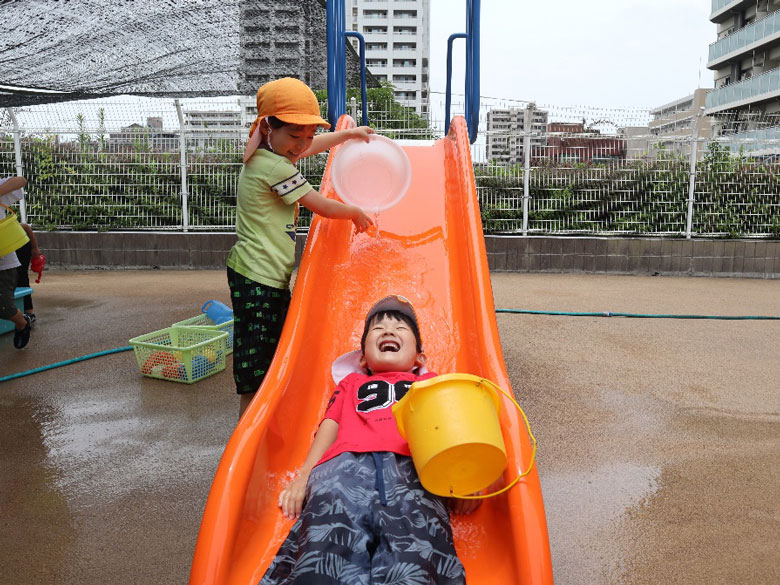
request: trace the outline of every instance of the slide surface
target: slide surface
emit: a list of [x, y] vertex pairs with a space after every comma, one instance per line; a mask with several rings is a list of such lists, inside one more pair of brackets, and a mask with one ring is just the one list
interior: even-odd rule
[[[377, 216], [378, 232], [356, 235], [351, 222], [315, 218], [294, 289], [291, 307], [275, 359], [261, 388], [228, 442], [211, 488], [196, 547], [190, 579], [190, 585], [253, 585], [259, 582], [292, 524], [277, 508], [277, 494], [303, 462], [334, 386], [330, 365], [340, 354], [359, 348], [364, 316], [374, 302], [391, 293], [409, 297], [416, 309], [429, 368], [438, 373], [468, 373], [485, 377], [511, 393], [499, 340], [465, 120], [454, 118], [449, 135], [430, 146], [403, 146], [412, 164], [412, 186], [402, 202]], [[547, 585], [553, 582], [546, 522], [536, 467], [507, 493], [486, 500], [475, 514], [453, 518], [456, 549], [466, 568], [468, 585]], [[503, 397], [501, 419], [509, 464], [504, 476], [507, 483], [528, 467], [532, 447], [519, 414], [509, 400]], [[329, 177], [333, 151], [320, 188], [326, 196], [334, 196]], [[341, 117], [339, 129], [355, 125], [349, 116]]]

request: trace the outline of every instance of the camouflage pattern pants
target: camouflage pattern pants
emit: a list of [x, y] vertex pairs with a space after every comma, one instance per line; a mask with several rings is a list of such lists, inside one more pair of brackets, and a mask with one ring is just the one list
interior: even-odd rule
[[289, 306], [291, 297], [289, 289], [278, 289], [255, 282], [227, 267], [228, 283], [230, 287], [234, 318], [234, 341], [233, 364], [234, 377], [238, 394], [245, 394], [257, 391], [270, 365], [277, 347]]
[[456, 554], [445, 500], [426, 491], [420, 483], [411, 458], [391, 453], [344, 453], [315, 467], [308, 480], [304, 509], [259, 585], [374, 585], [383, 584], [406, 585], [465, 585], [464, 569]]

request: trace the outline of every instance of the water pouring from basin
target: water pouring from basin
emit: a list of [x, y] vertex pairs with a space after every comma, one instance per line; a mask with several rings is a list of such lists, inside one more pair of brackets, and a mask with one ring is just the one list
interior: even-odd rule
[[411, 165], [407, 156], [402, 147], [390, 139], [375, 134], [370, 136], [369, 141], [350, 140], [342, 145], [334, 155], [331, 171], [333, 185], [340, 198], [345, 202], [359, 207], [367, 213], [379, 213], [393, 207], [407, 194], [411, 181]]

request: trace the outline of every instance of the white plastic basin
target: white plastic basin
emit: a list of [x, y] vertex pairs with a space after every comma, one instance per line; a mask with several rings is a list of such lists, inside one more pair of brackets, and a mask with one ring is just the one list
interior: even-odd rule
[[393, 141], [385, 137], [373, 134], [367, 142], [356, 139], [350, 140], [340, 146], [334, 157], [331, 169], [331, 176], [334, 188], [343, 201], [361, 208], [365, 212], [378, 213], [390, 208], [398, 203], [408, 191], [411, 181], [411, 165], [407, 156], [403, 149]]

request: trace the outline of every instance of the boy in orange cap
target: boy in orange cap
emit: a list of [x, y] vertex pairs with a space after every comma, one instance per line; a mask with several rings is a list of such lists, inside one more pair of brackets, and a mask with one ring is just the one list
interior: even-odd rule
[[349, 139], [367, 140], [373, 129], [362, 127], [314, 136], [319, 126], [329, 128], [330, 124], [321, 118], [317, 98], [306, 84], [295, 78], [283, 78], [264, 84], [257, 92], [258, 115], [251, 128], [238, 185], [236, 231], [238, 238], [227, 259], [227, 271], [234, 314], [234, 343], [233, 366], [237, 392], [241, 396], [239, 417], [243, 412], [260, 385], [275, 353], [291, 298], [289, 284], [294, 262], [296, 229], [299, 203], [323, 217], [352, 220], [358, 232], [365, 231], [372, 223], [368, 216], [357, 207], [326, 198], [313, 188], [294, 165], [302, 158], [322, 152]]

